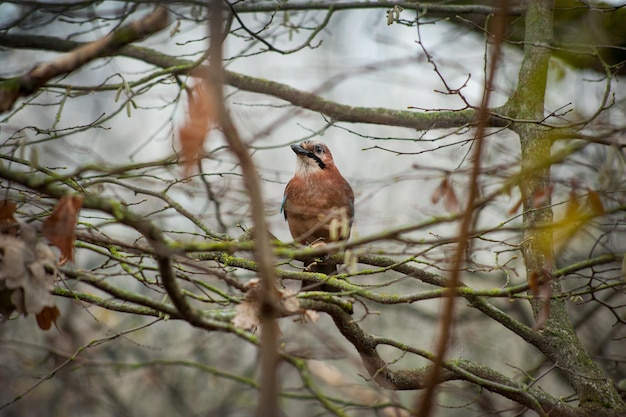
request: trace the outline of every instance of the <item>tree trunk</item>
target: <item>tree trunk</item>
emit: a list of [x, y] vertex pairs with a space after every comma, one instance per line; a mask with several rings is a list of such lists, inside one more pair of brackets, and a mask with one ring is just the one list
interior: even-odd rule
[[[538, 298], [531, 302], [535, 320], [545, 321], [538, 332], [541, 336], [535, 345], [562, 371], [564, 376], [579, 397], [581, 415], [617, 415], [626, 412], [626, 406], [609, 380], [592, 360], [579, 341], [565, 308], [565, 298], [553, 298], [547, 304]], [[522, 245], [527, 277], [535, 276], [549, 278], [549, 272], [555, 268], [553, 245], [552, 228], [543, 226], [552, 224], [553, 216], [550, 197], [551, 183], [549, 159], [552, 142], [549, 128], [530, 122], [517, 122], [511, 127], [520, 137], [523, 175], [520, 186], [523, 202], [525, 232]], [[548, 66], [551, 54], [553, 22], [553, 0], [538, 0], [529, 2], [525, 17], [526, 27], [524, 56], [519, 76], [518, 86], [510, 101], [504, 106], [505, 114], [515, 120], [544, 120], [544, 99], [546, 87]], [[551, 285], [552, 295], [562, 292], [560, 283], [554, 281], [544, 285]], [[545, 307], [549, 313], [543, 318]], [[536, 197], [542, 195], [541, 201]]]

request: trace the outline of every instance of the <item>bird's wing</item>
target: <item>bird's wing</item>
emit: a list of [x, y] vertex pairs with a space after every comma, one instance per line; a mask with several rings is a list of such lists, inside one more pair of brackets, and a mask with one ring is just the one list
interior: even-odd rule
[[286, 192], [283, 196], [283, 199], [281, 205], [280, 212], [284, 214], [284, 217], [286, 221], [287, 219], [287, 213], [284, 209], [285, 207], [286, 197], [287, 199]]

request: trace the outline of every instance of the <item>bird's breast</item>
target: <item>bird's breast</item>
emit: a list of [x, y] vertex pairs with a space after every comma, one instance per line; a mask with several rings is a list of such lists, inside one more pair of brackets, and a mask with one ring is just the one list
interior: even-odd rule
[[285, 191], [285, 202], [284, 209], [292, 237], [300, 242], [309, 243], [322, 239], [329, 241], [348, 239], [353, 215], [353, 192], [346, 180], [336, 170], [303, 176], [297, 175], [289, 182]]

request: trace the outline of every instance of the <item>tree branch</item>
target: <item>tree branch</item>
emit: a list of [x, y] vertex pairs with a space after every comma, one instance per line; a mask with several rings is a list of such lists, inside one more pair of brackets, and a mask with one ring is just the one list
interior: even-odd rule
[[[169, 247], [167, 240], [159, 228], [145, 218], [129, 210], [119, 202], [113, 199], [104, 198], [94, 195], [84, 195], [82, 209], [94, 209], [110, 214], [117, 222], [131, 227], [143, 235], [149, 243], [154, 251], [154, 257], [157, 263], [162, 283], [172, 302], [182, 317], [192, 325], [207, 329], [217, 329], [203, 319], [201, 312], [190, 305], [177, 282], [172, 263], [172, 257], [175, 253], [173, 249]], [[42, 178], [32, 173], [21, 173], [0, 165], [0, 178], [16, 183], [58, 199], [67, 194], [67, 188], [55, 186], [47, 182], [47, 178]]]
[[165, 28], [169, 23], [167, 11], [161, 7], [157, 7], [152, 13], [139, 20], [130, 23], [112, 32], [106, 36], [94, 42], [77, 45], [72, 51], [46, 63], [37, 65], [24, 75], [5, 80], [0, 83], [0, 113], [10, 110], [15, 102], [20, 97], [27, 96], [35, 92], [53, 78], [74, 71], [88, 62], [100, 57], [114, 55], [123, 47], [128, 44], [142, 39]]
[[[248, 76], [230, 71], [224, 71], [226, 83], [241, 90], [271, 96], [288, 102], [298, 107], [325, 114], [335, 122], [341, 122], [375, 124], [410, 128], [420, 130], [452, 128], [471, 125], [476, 122], [476, 110], [472, 110], [420, 112], [404, 110], [395, 110], [386, 108], [354, 107], [327, 100], [315, 94], [299, 90], [282, 83]], [[203, 77], [207, 74], [208, 68], [202, 65], [195, 66], [193, 61], [172, 57], [148, 48], [128, 45], [116, 52], [120, 55], [137, 59], [160, 68], [170, 68], [173, 74], [186, 74], [194, 76]], [[56, 51], [67, 51], [80, 47], [83, 43], [45, 36], [15, 35], [0, 35], [0, 46], [28, 49], [38, 49]], [[507, 127], [511, 122], [497, 116], [499, 110], [490, 110], [487, 127]]]
[[[240, 3], [234, 6], [234, 10], [239, 13], [250, 13], [284, 11], [292, 11], [327, 10], [332, 7], [336, 11], [357, 9], [361, 10], [366, 9], [391, 9], [397, 6], [403, 9], [410, 10], [437, 15], [473, 14], [490, 15], [496, 12], [496, 8], [491, 6], [474, 4], [458, 4], [424, 3], [400, 1], [369, 1], [347, 2], [338, 2], [332, 1], [314, 1], [298, 3], [277, 1], [275, 2], [265, 2], [257, 4]], [[524, 11], [524, 6], [517, 6], [509, 10], [509, 15], [519, 15]]]
[[[360, 328], [354, 318], [337, 306], [323, 302], [307, 300], [302, 300], [301, 305], [305, 308], [311, 308], [319, 311], [323, 311], [330, 315], [339, 331], [355, 348], [359, 354], [365, 367], [372, 378], [382, 387], [393, 390], [417, 390], [426, 388], [429, 376], [435, 368], [431, 365], [423, 368], [407, 370], [392, 370], [377, 352], [378, 345], [384, 344], [393, 346], [403, 351], [414, 353], [433, 361], [435, 356], [427, 352], [421, 351], [385, 338], [378, 338], [366, 332]], [[463, 380], [476, 384], [537, 411], [541, 415], [546, 415], [550, 412], [560, 416], [571, 416], [575, 415], [573, 408], [563, 404], [543, 391], [535, 389], [511, 379], [482, 365], [467, 360], [451, 360], [442, 362], [442, 367], [436, 372], [435, 384], [453, 380]]]
[[[580, 342], [572, 325], [563, 298], [551, 297], [544, 300], [538, 297], [530, 301], [534, 315], [541, 328], [536, 332], [539, 337], [534, 345], [563, 371], [563, 375], [580, 398], [580, 406], [594, 415], [607, 415], [608, 410], [620, 410], [615, 413], [623, 413], [626, 407], [615, 388], [591, 358]], [[525, 179], [519, 184], [524, 206], [523, 220], [525, 229], [522, 246], [527, 278], [541, 270], [552, 272], [555, 268], [553, 228], [545, 227], [553, 224], [552, 199], [549, 191], [546, 196], [538, 206], [535, 196], [551, 187], [551, 162], [539, 170], [527, 171], [527, 166], [538, 161], [550, 161], [552, 141], [549, 133], [541, 126], [525, 123], [515, 123], [510, 127], [520, 136], [523, 173]], [[509, 101], [503, 107], [503, 114], [518, 120], [542, 120], [544, 116], [545, 97], [553, 36], [553, 0], [529, 0], [525, 16], [525, 46], [516, 89]], [[548, 291], [560, 294], [562, 290], [560, 282], [554, 280], [544, 286]]]
[[261, 327], [260, 366], [261, 374], [259, 383], [260, 397], [257, 412], [258, 417], [279, 415], [278, 400], [279, 391], [278, 370], [278, 346], [280, 334], [277, 322], [279, 314], [279, 304], [277, 296], [277, 281], [274, 269], [274, 259], [270, 241], [270, 235], [265, 216], [264, 202], [257, 170], [248, 148], [241, 138], [226, 107], [223, 88], [225, 76], [223, 66], [222, 45], [223, 39], [222, 28], [223, 0], [211, 0], [210, 5], [210, 13], [209, 30], [210, 34], [209, 57], [210, 64], [206, 73], [200, 72], [211, 86], [210, 90], [213, 94], [217, 114], [215, 116], [231, 151], [240, 163], [251, 207], [251, 215], [254, 226], [255, 254], [261, 281], [261, 306], [259, 316]]

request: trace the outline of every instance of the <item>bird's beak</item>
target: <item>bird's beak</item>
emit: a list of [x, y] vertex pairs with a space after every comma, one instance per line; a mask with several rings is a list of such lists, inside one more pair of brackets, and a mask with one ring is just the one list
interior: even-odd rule
[[310, 153], [311, 152], [305, 149], [299, 144], [293, 144], [292, 143], [291, 148], [297, 155], [304, 155], [308, 156]]
[[291, 149], [299, 156], [297, 157], [303, 156], [307, 157], [311, 159], [322, 169], [326, 168], [326, 163], [318, 156], [312, 151], [306, 149], [299, 144], [291, 144]]

